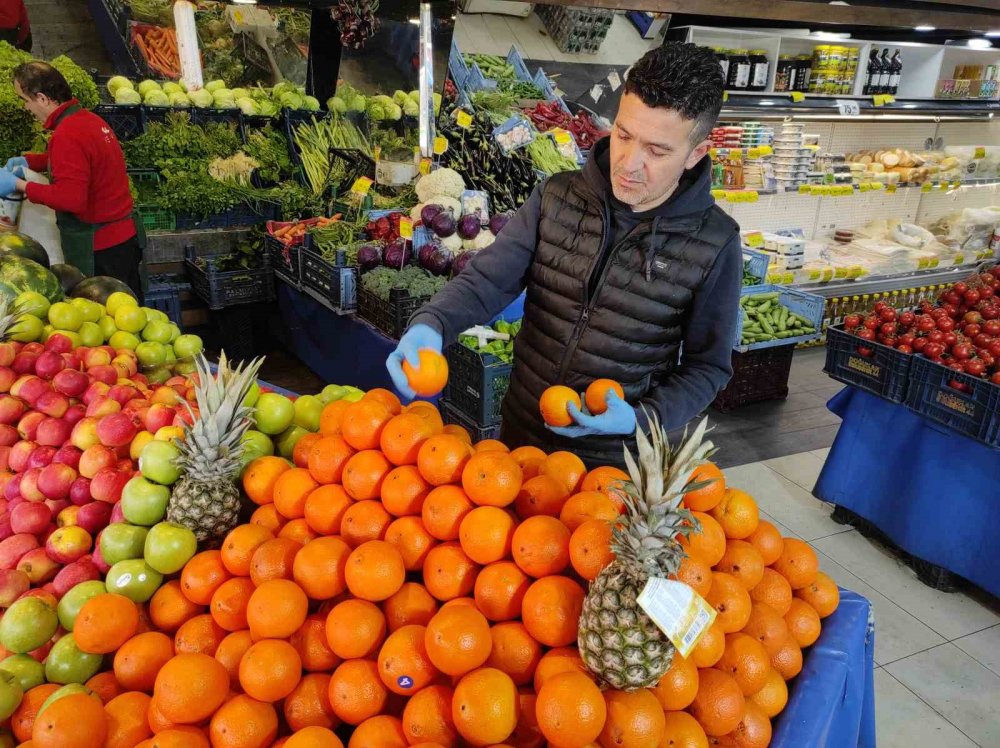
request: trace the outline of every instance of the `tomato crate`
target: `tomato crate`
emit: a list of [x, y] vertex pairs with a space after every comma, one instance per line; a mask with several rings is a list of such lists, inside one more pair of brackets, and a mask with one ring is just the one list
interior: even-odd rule
[[453, 404], [443, 399], [439, 404], [444, 423], [458, 425], [466, 429], [469, 433], [474, 443], [488, 439], [499, 439], [501, 428], [499, 423], [488, 426], [480, 425], [463, 413]]
[[264, 267], [246, 270], [217, 271], [210, 261], [224, 257], [229, 253], [202, 256], [206, 261], [206, 267], [201, 267], [196, 263], [197, 257], [194, 247], [189, 246], [185, 248], [185, 264], [194, 293], [213, 311], [240, 304], [270, 301], [274, 300], [273, 275], [264, 252]]
[[889, 346], [873, 341], [866, 341], [844, 330], [841, 325], [827, 327], [826, 360], [824, 370], [831, 378], [879, 396], [892, 402], [901, 403], [906, 399], [909, 377], [913, 356], [899, 351]]
[[398, 341], [405, 330], [410, 318], [430, 297], [426, 296], [412, 296], [406, 289], [396, 288], [390, 290], [390, 298], [386, 301], [369, 291], [359, 282], [357, 288], [357, 310], [359, 316], [369, 322], [388, 337]]
[[443, 395], [451, 405], [475, 422], [484, 426], [494, 426], [500, 422], [502, 402], [509, 388], [513, 364], [503, 362], [496, 355], [479, 353], [458, 342], [446, 348], [445, 353], [449, 369], [449, 378]]
[[751, 296], [775, 292], [779, 294], [778, 300], [781, 305], [787, 308], [793, 313], [809, 321], [814, 330], [812, 333], [741, 345], [743, 325], [742, 305], [741, 312], [737, 319], [737, 329], [734, 342], [734, 349], [740, 352], [772, 347], [782, 347], [792, 343], [796, 344], [821, 338], [822, 321], [826, 301], [824, 297], [777, 285], [756, 285], [741, 287], [741, 298]]
[[128, 141], [144, 133], [144, 114], [141, 105], [98, 104], [93, 111], [109, 125], [119, 141]]
[[314, 296], [318, 295], [322, 303], [335, 311], [344, 312], [353, 312], [358, 306], [357, 291], [358, 267], [347, 265], [340, 256], [342, 252], [338, 251], [338, 262], [334, 264], [326, 260], [318, 253], [311, 248], [311, 242], [307, 240], [300, 250], [302, 281], [304, 288]]
[[970, 438], [994, 447], [1000, 447], [1000, 387], [986, 380], [953, 370], [918, 355], [913, 357], [905, 405], [914, 412]]
[[788, 383], [795, 344], [782, 341], [785, 345], [750, 350], [745, 352], [733, 351], [732, 356], [733, 375], [726, 387], [718, 394], [712, 406], [721, 412], [728, 412], [745, 405], [764, 401], [785, 399], [788, 394]]

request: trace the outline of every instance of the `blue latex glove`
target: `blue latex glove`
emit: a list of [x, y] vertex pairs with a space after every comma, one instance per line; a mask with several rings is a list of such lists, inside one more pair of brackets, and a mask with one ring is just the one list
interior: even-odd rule
[[6, 196], [15, 192], [18, 179], [13, 172], [5, 168], [0, 170], [0, 196]]
[[406, 376], [402, 369], [402, 364], [405, 358], [414, 368], [419, 368], [419, 357], [418, 353], [420, 349], [430, 349], [438, 353], [442, 351], [443, 342], [441, 334], [428, 325], [418, 323], [406, 331], [400, 340], [398, 346], [389, 356], [386, 361], [386, 367], [398, 392], [406, 398], [412, 400], [416, 395], [410, 387]]
[[637, 425], [635, 409], [621, 398], [613, 391], [609, 390], [606, 397], [606, 401], [608, 408], [604, 413], [596, 416], [583, 412], [573, 403], [569, 403], [568, 410], [576, 425], [565, 427], [557, 427], [547, 426], [552, 432], [568, 438], [577, 438], [598, 435], [626, 435], [634, 433]]
[[23, 178], [26, 170], [28, 169], [28, 163], [25, 157], [21, 156], [9, 158], [4, 168], [11, 171], [18, 177]]

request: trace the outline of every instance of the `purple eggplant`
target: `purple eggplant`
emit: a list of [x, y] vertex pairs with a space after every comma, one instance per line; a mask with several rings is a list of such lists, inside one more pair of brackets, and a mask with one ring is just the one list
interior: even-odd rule
[[452, 273], [453, 277], [459, 275], [478, 252], [478, 250], [470, 250], [459, 254], [454, 260], [452, 264]]
[[444, 238], [453, 235], [456, 231], [456, 223], [453, 213], [450, 209], [444, 209], [432, 220], [430, 227], [437, 236]]
[[412, 253], [408, 246], [406, 240], [399, 239], [386, 246], [383, 252], [383, 264], [387, 267], [400, 269], [409, 263], [412, 259]]
[[513, 214], [509, 211], [504, 213], [496, 214], [491, 217], [488, 224], [491, 232], [495, 235], [499, 235], [500, 232], [509, 221]]
[[464, 240], [472, 240], [480, 233], [481, 229], [480, 218], [478, 214], [472, 215], [468, 215], [462, 216], [458, 222], [457, 231], [460, 237]]
[[422, 224], [429, 227], [435, 217], [444, 210], [443, 206], [436, 204], [427, 204], [422, 207], [420, 215]]

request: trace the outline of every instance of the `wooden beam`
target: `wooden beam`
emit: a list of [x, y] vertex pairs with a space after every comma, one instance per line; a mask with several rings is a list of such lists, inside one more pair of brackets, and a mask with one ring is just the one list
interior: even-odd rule
[[618, 10], [632, 10], [740, 18], [754, 18], [811, 23], [897, 27], [913, 27], [919, 25], [932, 25], [942, 29], [967, 30], [980, 33], [998, 28], [1000, 24], [1000, 13], [964, 13], [948, 11], [853, 5], [845, 6], [796, 0], [673, 0], [545, 0], [545, 4], [610, 8]]
[[968, 8], [978, 8], [997, 12], [998, 16], [998, 21], [1000, 21], [1000, 4], [995, 0], [908, 0], [912, 2], [934, 5], [938, 4], [945, 5], [950, 5]]

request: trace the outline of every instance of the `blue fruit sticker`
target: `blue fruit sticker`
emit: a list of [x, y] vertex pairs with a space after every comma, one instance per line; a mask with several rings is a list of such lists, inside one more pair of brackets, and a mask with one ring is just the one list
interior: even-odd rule
[[397, 683], [400, 688], [408, 689], [413, 687], [414, 684], [413, 679], [408, 676], [401, 676], [397, 679]]

